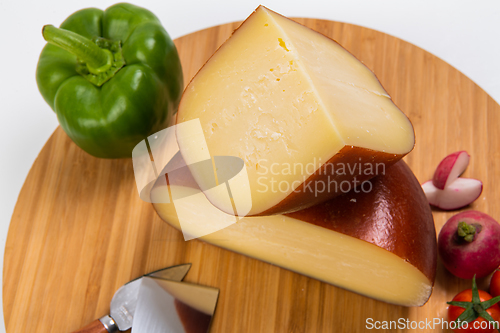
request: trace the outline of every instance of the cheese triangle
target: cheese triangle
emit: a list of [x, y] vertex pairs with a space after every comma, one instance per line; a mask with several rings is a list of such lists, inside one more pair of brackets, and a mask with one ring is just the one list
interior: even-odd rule
[[[414, 143], [413, 127], [408, 119], [397, 107], [372, 72], [351, 54], [334, 41], [260, 5], [213, 55], [186, 88], [177, 114], [177, 124], [195, 120], [200, 122], [207, 150], [193, 149], [192, 131], [177, 129], [177, 138], [181, 152], [187, 164], [191, 165], [209, 156], [235, 156], [243, 159], [249, 179], [252, 207], [247, 215], [266, 215], [290, 212], [309, 207], [347, 191], [380, 173], [412, 150]], [[227, 199], [216, 190], [206, 196], [216, 207], [230, 214], [234, 213], [227, 204]], [[198, 170], [191, 170], [196, 181], [201, 184], [207, 181], [207, 174]], [[355, 171], [340, 175], [336, 171], [341, 167]], [[240, 189], [236, 187], [230, 191], [237, 194]]]

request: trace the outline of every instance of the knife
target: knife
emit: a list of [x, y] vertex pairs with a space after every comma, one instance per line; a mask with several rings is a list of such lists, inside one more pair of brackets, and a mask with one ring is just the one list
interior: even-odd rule
[[144, 277], [148, 277], [179, 282], [183, 280], [190, 268], [192, 264], [182, 264], [175, 266], [169, 267], [155, 271], [128, 282], [116, 291], [111, 301], [110, 308], [110, 314], [98, 319], [81, 329], [73, 332], [76, 333], [110, 333], [127, 330], [131, 328], [135, 312], [141, 282]]

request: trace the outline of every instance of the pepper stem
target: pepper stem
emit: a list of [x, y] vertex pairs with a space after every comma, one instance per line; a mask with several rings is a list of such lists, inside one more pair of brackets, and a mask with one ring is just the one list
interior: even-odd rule
[[71, 31], [58, 28], [51, 25], [45, 25], [42, 30], [43, 37], [46, 41], [74, 54], [81, 61], [85, 62], [89, 72], [96, 75], [108, 71], [111, 67], [113, 63], [113, 55], [109, 50], [100, 48], [93, 42], [91, 40], [84, 37]]
[[458, 223], [457, 233], [459, 237], [464, 239], [465, 241], [469, 243], [473, 241], [476, 233], [476, 228], [472, 225], [466, 223], [466, 222], [463, 221]]

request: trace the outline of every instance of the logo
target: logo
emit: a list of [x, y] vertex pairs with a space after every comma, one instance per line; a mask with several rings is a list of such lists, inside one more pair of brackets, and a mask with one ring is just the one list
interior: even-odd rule
[[[227, 227], [236, 222], [248, 214], [252, 207], [249, 179], [243, 159], [233, 156], [211, 156], [198, 118], [190, 121], [175, 125], [154, 134], [137, 144], [132, 153], [134, 173], [138, 192], [140, 197], [143, 201], [159, 204], [172, 204], [175, 208], [175, 213], [185, 240], [189, 240], [207, 235]], [[181, 155], [178, 140], [182, 142], [184, 155]], [[213, 205], [214, 200], [221, 209]]]

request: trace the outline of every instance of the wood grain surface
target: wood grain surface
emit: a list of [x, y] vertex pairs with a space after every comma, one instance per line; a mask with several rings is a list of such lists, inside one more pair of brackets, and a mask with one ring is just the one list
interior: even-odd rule
[[[425, 306], [418, 308], [400, 307], [373, 300], [265, 263], [194, 240], [185, 242], [180, 232], [161, 221], [150, 204], [140, 201], [135, 185], [131, 160], [107, 160], [94, 158], [83, 152], [58, 128], [48, 141], [32, 167], [20, 194], [11, 222], [6, 245], [3, 272], [3, 294], [4, 316], [8, 332], [71, 332], [108, 313], [110, 301], [115, 291], [124, 283], [145, 273], [171, 265], [192, 262], [192, 268], [184, 280], [220, 288], [220, 297], [211, 332], [365, 332], [367, 320], [390, 320], [431, 321], [435, 318], [446, 318], [446, 303], [458, 292], [471, 286], [469, 281], [455, 278], [438, 263], [438, 272], [432, 297]], [[421, 49], [391, 36], [358, 26], [315, 19], [296, 19], [301, 23], [335, 39], [373, 70], [396, 103], [410, 117], [416, 132], [416, 147], [406, 160], [421, 182], [430, 179], [436, 166], [446, 154], [463, 149], [471, 153], [471, 162], [464, 176], [482, 179], [485, 185], [483, 194], [470, 208], [481, 210], [500, 220], [500, 192], [495, 188], [500, 182], [500, 107], [479, 87], [450, 65]], [[199, 31], [176, 40], [187, 83], [216, 49], [239, 24], [232, 23]], [[437, 231], [453, 213], [434, 211]], [[440, 326], [433, 329], [387, 330], [393, 332], [441, 332]], [[486, 288], [488, 278], [479, 281], [480, 287]]]

